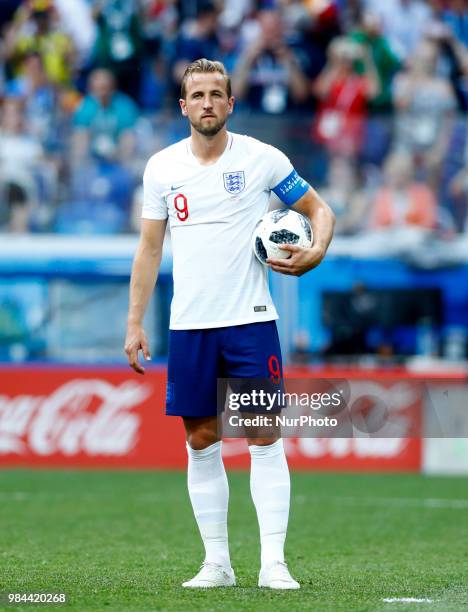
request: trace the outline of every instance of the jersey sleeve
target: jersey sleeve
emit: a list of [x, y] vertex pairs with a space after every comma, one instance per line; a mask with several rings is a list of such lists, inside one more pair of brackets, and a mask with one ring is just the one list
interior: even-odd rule
[[308, 183], [300, 177], [287, 156], [283, 153], [274, 147], [267, 145], [268, 149], [268, 162], [270, 170], [270, 178], [268, 187], [286, 205], [291, 206], [297, 202], [309, 189]]
[[157, 220], [165, 220], [168, 216], [166, 203], [162, 195], [162, 187], [158, 182], [154, 170], [154, 166], [151, 159], [146, 166], [143, 178], [143, 199], [142, 218]]

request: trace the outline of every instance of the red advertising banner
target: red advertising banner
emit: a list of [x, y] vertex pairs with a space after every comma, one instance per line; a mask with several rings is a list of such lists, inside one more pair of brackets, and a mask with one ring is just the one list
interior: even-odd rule
[[0, 465], [15, 465], [137, 468], [152, 467], [181, 467], [185, 461], [184, 433], [178, 418], [164, 418], [165, 370], [151, 370], [144, 376], [137, 376], [127, 368], [67, 368], [63, 367], [37, 368], [0, 368]]
[[[164, 416], [166, 372], [164, 368], [150, 368], [144, 376], [138, 376], [126, 367], [15, 367], [0, 368], [0, 466], [124, 468], [181, 468], [187, 465], [183, 426], [179, 418]], [[421, 466], [421, 443], [419, 439], [405, 436], [405, 432], [411, 432], [421, 416], [422, 397], [415, 382], [400, 375], [391, 381], [368, 377], [361, 372], [354, 375], [353, 388], [356, 394], [378, 395], [387, 394], [402, 423], [401, 438], [285, 438], [285, 445], [289, 464], [292, 469], [389, 471], [418, 471]], [[227, 466], [240, 468], [249, 466], [249, 456], [245, 439], [226, 439], [223, 448]], [[312, 374], [324, 378], [324, 372]]]

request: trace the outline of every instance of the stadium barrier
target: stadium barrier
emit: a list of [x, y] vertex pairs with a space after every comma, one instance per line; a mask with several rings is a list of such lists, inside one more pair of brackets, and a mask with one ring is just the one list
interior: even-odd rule
[[[144, 378], [134, 375], [124, 364], [123, 342], [128, 294], [128, 279], [137, 236], [111, 237], [3, 236], [0, 245], [0, 369], [0, 466], [26, 466], [145, 468], [185, 467], [186, 460], [182, 429], [178, 420], [164, 417], [165, 369], [151, 366]], [[286, 364], [294, 348], [293, 341], [302, 329], [309, 333], [314, 349], [319, 349], [326, 339], [320, 304], [322, 293], [332, 290], [349, 290], [357, 279], [371, 288], [440, 287], [443, 293], [446, 323], [465, 327], [468, 297], [468, 244], [465, 236], [443, 248], [444, 267], [439, 268], [441, 259], [427, 261], [429, 255], [434, 258], [437, 245], [429, 250], [413, 248], [410, 263], [397, 251], [389, 253], [389, 241], [373, 236], [335, 240], [326, 261], [313, 273], [299, 279], [272, 274], [272, 292], [280, 313], [279, 328]], [[294, 437], [285, 439], [288, 459], [293, 469], [418, 471], [437, 472], [468, 472], [468, 443], [462, 438], [411, 438], [409, 429], [392, 438], [318, 438]], [[165, 356], [169, 305], [172, 288], [170, 281], [170, 249], [166, 249], [155, 297], [148, 310], [146, 325], [148, 336], [154, 340], [153, 355]], [[418, 392], [418, 378], [401, 369], [398, 373], [358, 370], [345, 375], [383, 392], [385, 385], [404, 383], [410, 395]], [[247, 467], [249, 458], [244, 440], [228, 439], [223, 447], [228, 466]], [[445, 387], [460, 394], [460, 405], [466, 406], [466, 369], [452, 376]], [[427, 393], [409, 405], [402, 404], [413, 423], [424, 410]], [[436, 386], [436, 377], [429, 371], [425, 380]], [[318, 377], [328, 374], [317, 369], [305, 372]]]
[[[125, 367], [0, 366], [0, 467], [113, 468], [171, 468], [178, 469], [186, 466], [186, 456], [183, 429], [179, 419], [164, 416], [166, 373], [163, 367], [150, 367], [143, 378]], [[403, 371], [344, 371], [310, 370], [304, 368], [287, 370], [286, 376], [306, 376], [320, 379], [344, 377], [359, 396], [391, 398], [392, 410], [399, 416], [399, 437], [374, 438], [369, 436], [316, 438], [294, 437], [284, 438], [288, 461], [292, 469], [306, 470], [391, 471], [409, 472], [468, 471], [468, 446], [465, 439], [449, 440], [425, 439], [419, 423], [424, 421], [431, 395], [421, 389], [433, 387], [436, 393], [466, 393], [466, 376], [411, 375]], [[246, 468], [250, 462], [245, 439], [234, 438], [225, 440], [224, 454], [227, 467]], [[422, 435], [414, 436], [414, 431], [420, 431]]]
[[[129, 274], [138, 236], [5, 236], [0, 241], [0, 362], [123, 363], [126, 359], [122, 349], [127, 315]], [[271, 274], [272, 295], [280, 315], [278, 325], [284, 360], [287, 364], [300, 347], [318, 355], [333, 339], [329, 335], [341, 325], [330, 299], [327, 307], [325, 297], [341, 293], [345, 296], [357, 286], [366, 287], [371, 297], [383, 292], [409, 291], [418, 292], [424, 309], [416, 309], [406, 300], [406, 309], [400, 296], [398, 309], [387, 299], [386, 308], [378, 308], [385, 320], [374, 322], [382, 327], [406, 325], [406, 332], [395, 340], [408, 354], [416, 332], [414, 319], [431, 316], [438, 329], [433, 342], [441, 344], [443, 355], [452, 359], [455, 353], [466, 354], [468, 341], [468, 234], [450, 243], [431, 243], [430, 248], [417, 243], [403, 247], [397, 239], [375, 234], [361, 237], [335, 238], [324, 262], [311, 273], [298, 278]], [[147, 312], [145, 324], [153, 356], [164, 359], [167, 354], [167, 331], [172, 293], [170, 240], [165, 246], [156, 292]], [[440, 292], [440, 321], [426, 297], [428, 291]], [[422, 337], [428, 330], [421, 329], [417, 331]]]

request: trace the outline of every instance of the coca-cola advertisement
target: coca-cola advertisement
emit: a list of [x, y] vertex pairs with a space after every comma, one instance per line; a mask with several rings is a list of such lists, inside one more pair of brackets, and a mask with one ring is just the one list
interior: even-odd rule
[[139, 377], [122, 368], [96, 369], [57, 368], [50, 369], [9, 368], [0, 371], [0, 465], [80, 466], [87, 467], [169, 467], [181, 465], [181, 455], [184, 450], [182, 429], [177, 419], [164, 418], [165, 372], [155, 370], [144, 377]]
[[[139, 376], [125, 368], [9, 367], [0, 370], [0, 466], [36, 466], [116, 468], [182, 468], [187, 464], [183, 428], [179, 418], [164, 416], [166, 373], [164, 368], [149, 368], [144, 376]], [[409, 381], [398, 380], [392, 383], [377, 381], [354, 381], [354, 391], [366, 389], [399, 398], [394, 405], [403, 424], [397, 437], [317, 437], [289, 436], [284, 439], [289, 465], [294, 469], [349, 470], [379, 470], [418, 471], [421, 465], [421, 439], [410, 436], [421, 415], [421, 400], [417, 385]], [[250, 461], [245, 439], [229, 438], [224, 441], [223, 454], [229, 467], [247, 467]]]

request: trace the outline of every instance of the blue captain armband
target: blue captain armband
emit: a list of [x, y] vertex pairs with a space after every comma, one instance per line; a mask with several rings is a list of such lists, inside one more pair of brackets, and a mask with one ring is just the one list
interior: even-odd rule
[[298, 175], [297, 171], [293, 169], [293, 170], [288, 176], [272, 189], [272, 190], [283, 203], [289, 206], [291, 206], [297, 202], [309, 189], [309, 184]]

